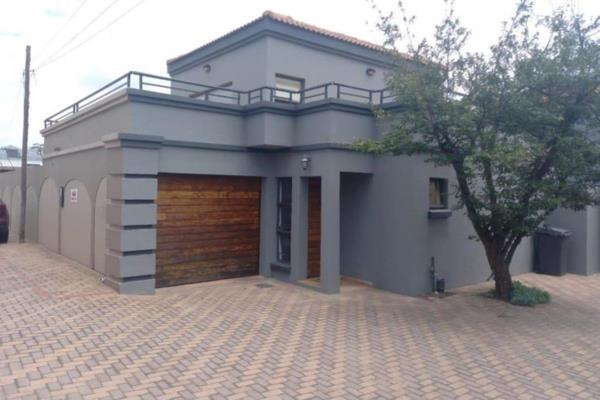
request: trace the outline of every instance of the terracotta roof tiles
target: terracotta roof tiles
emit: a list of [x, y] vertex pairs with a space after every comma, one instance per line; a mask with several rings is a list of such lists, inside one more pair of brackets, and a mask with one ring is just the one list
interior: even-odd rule
[[[289, 16], [277, 13], [267, 10], [258, 18], [200, 47], [201, 48], [205, 47], [221, 39], [231, 35], [260, 20], [264, 18], [269, 18], [275, 21], [328, 37], [348, 43], [384, 53], [392, 53], [392, 51], [382, 46], [341, 33], [328, 30], [314, 25], [299, 21]], [[169, 60], [167, 61], [170, 63], [186, 56], [198, 50], [199, 49], [194, 50]], [[404, 54], [399, 55], [405, 58], [409, 58], [409, 56]]]
[[263, 17], [267, 17], [279, 22], [280, 22], [329, 37], [356, 45], [378, 51], [383, 52], [389, 52], [389, 50], [382, 46], [360, 39], [337, 32], [332, 31], [310, 24], [299, 21], [289, 16], [277, 13], [268, 10], [263, 13]]

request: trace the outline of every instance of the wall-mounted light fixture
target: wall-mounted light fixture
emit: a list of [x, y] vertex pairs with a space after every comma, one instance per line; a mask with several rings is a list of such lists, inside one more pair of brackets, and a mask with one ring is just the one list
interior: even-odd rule
[[206, 64], [203, 66], [203, 70], [207, 73], [209, 73], [211, 71], [212, 67], [210, 64]]
[[376, 70], [374, 68], [370, 67], [366, 69], [366, 75], [369, 76], [373, 76], [375, 74]]
[[301, 165], [303, 170], [307, 170], [311, 161], [311, 159], [309, 156], [305, 155], [303, 155], [301, 159]]

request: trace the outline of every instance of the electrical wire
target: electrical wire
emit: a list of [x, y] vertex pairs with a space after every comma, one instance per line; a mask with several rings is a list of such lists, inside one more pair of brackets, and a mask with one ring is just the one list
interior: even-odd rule
[[91, 40], [98, 35], [113, 25], [132, 11], [143, 3], [146, 0], [141, 0], [133, 6], [128, 9], [123, 13], [99, 30], [76, 45], [62, 53], [53, 58], [49, 59], [45, 62], [39, 65], [35, 70], [38, 70], [44, 67], [53, 63], [69, 54]]
[[53, 58], [74, 41], [83, 33], [88, 29], [100, 18], [114, 6], [119, 0], [114, 0], [88, 23], [57, 50], [41, 62], [35, 69], [37, 69], [48, 60]]
[[24, 72], [23, 72], [21, 81], [18, 87], [18, 90], [15, 99], [10, 118], [8, 128], [9, 132], [11, 131], [13, 126], [14, 120], [16, 114], [17, 106], [21, 97], [21, 92], [23, 88], [24, 78]]
[[88, 0], [82, 0], [79, 5], [74, 11], [67, 19], [59, 28], [51, 38], [43, 45], [41, 50], [39, 54], [43, 55], [46, 50], [51, 43], [55, 40], [64, 29], [78, 13], [81, 10]]

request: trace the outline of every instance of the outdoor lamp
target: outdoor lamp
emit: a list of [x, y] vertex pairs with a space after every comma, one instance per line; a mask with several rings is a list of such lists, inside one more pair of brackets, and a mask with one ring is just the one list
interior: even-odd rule
[[304, 155], [301, 159], [301, 165], [303, 170], [307, 170], [308, 167], [310, 162], [311, 162], [311, 158], [308, 156]]

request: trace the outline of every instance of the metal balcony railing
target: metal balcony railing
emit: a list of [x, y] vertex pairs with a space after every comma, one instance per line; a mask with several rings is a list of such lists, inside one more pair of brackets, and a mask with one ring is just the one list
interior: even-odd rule
[[293, 91], [272, 87], [265, 86], [247, 91], [236, 90], [225, 87], [211, 86], [164, 77], [132, 71], [116, 79], [73, 104], [48, 117], [43, 124], [47, 128], [93, 105], [115, 93], [128, 88], [189, 98], [211, 102], [243, 106], [265, 102], [299, 104], [304, 104], [329, 99], [338, 99], [376, 106], [394, 103], [396, 99], [392, 92], [386, 89], [372, 90], [333, 82], [327, 83], [297, 91]]

